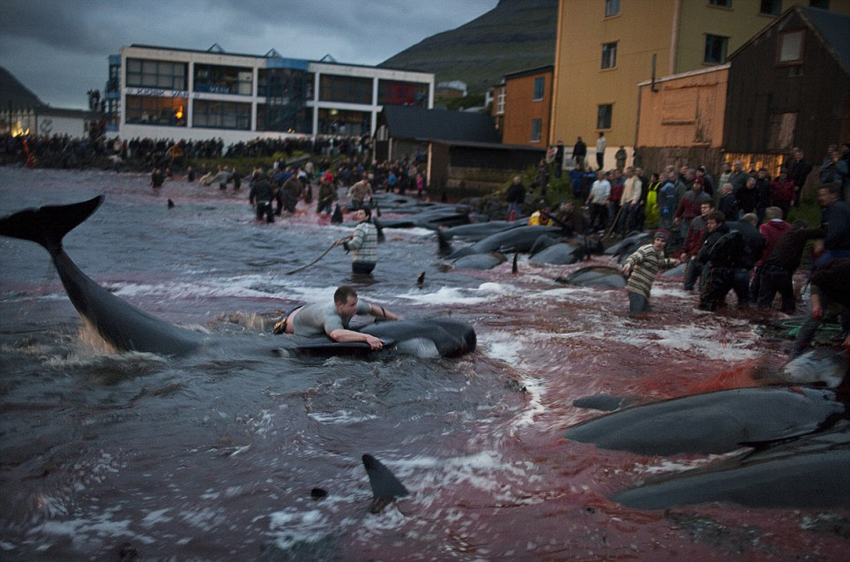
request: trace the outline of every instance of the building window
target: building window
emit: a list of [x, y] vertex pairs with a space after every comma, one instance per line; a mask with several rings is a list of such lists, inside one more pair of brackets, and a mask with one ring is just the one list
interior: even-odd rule
[[704, 62], [712, 64], [722, 64], [726, 62], [728, 42], [728, 37], [707, 34], [706, 36]]
[[258, 103], [257, 108], [256, 131], [273, 131], [304, 134], [312, 134], [312, 121], [311, 114], [304, 107], [299, 108], [289, 105], [268, 104]]
[[109, 77], [106, 85], [105, 92], [118, 92], [120, 89], [120, 64], [110, 64], [109, 69]]
[[423, 83], [388, 80], [379, 80], [378, 91], [378, 105], [412, 106], [427, 107], [428, 98], [429, 84]]
[[303, 71], [299, 70], [279, 68], [273, 69], [261, 69], [258, 69], [258, 76], [257, 95], [261, 97], [285, 99], [292, 100], [296, 103], [305, 103], [307, 96], [307, 74]]
[[353, 77], [324, 74], [320, 76], [320, 83], [319, 100], [344, 103], [354, 103], [371, 105], [373, 97], [372, 93], [373, 83], [373, 78], [367, 78]]
[[250, 130], [251, 126], [251, 103], [226, 102], [202, 100], [195, 100], [193, 107], [193, 127], [208, 128]]
[[186, 118], [187, 98], [160, 97], [128, 95], [126, 99], [126, 123], [134, 124], [181, 127], [187, 127]]
[[617, 57], [617, 41], [612, 43], [608, 43], [603, 45], [602, 52], [602, 58], [601, 69], [607, 69], [616, 67]]
[[777, 58], [777, 62], [781, 64], [789, 64], [802, 63], [803, 55], [803, 50], [805, 35], [805, 30], [801, 29], [799, 30], [791, 31], [780, 34]]
[[126, 83], [127, 87], [154, 88], [172, 90], [186, 90], [187, 65], [183, 63], [178, 63], [150, 60], [127, 58], [127, 64]]
[[828, 10], [830, 4], [829, 0], [810, 0], [809, 5], [812, 7]]
[[224, 94], [247, 95], [253, 95], [253, 71], [249, 68], [244, 68], [196, 64], [194, 68], [194, 91]]
[[506, 87], [501, 87], [498, 92], [496, 104], [496, 114], [500, 115], [505, 113], [506, 93]]
[[544, 97], [545, 77], [536, 77], [534, 80], [534, 85], [533, 100], [536, 101], [542, 100]]
[[782, 0], [761, 0], [760, 11], [761, 14], [772, 15], [779, 15], [781, 12], [781, 8]]
[[531, 125], [531, 142], [541, 142], [542, 126], [542, 119], [537, 118], [532, 120]]
[[730, 8], [732, 7], [732, 0], [709, 0], [709, 5]]
[[602, 104], [598, 106], [597, 119], [597, 129], [611, 129], [612, 120], [612, 116], [613, 104]]
[[620, 0], [605, 0], [605, 17], [610, 17], [614, 16], [619, 15], [620, 11]]
[[318, 134], [349, 135], [354, 135], [358, 136], [370, 133], [371, 114], [369, 112], [337, 110], [337, 109], [320, 108], [318, 116]]

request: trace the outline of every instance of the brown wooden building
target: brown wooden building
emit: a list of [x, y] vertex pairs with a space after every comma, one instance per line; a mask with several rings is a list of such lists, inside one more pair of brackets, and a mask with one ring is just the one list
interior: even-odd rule
[[810, 7], [794, 6], [731, 55], [724, 133], [725, 160], [741, 158], [750, 166], [764, 165], [774, 174], [795, 147], [801, 147], [809, 161], [816, 165], [823, 159], [827, 146], [850, 140], [850, 16]]
[[680, 74], [638, 84], [638, 101], [637, 162], [645, 169], [652, 172], [661, 170], [668, 165], [688, 165], [695, 167], [703, 165], [713, 173], [719, 170], [722, 154], [723, 130], [729, 68], [728, 64]]
[[504, 75], [504, 84], [498, 88], [502, 103], [497, 99], [493, 109], [494, 116], [499, 116], [503, 111], [503, 119], [498, 120], [503, 143], [546, 148], [551, 126], [552, 89], [553, 85], [554, 66], [549, 65]]

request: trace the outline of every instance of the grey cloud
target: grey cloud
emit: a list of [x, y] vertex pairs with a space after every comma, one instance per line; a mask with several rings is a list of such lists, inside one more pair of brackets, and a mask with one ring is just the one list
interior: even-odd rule
[[180, 2], [161, 0], [134, 1], [122, 0], [27, 0], [5, 2], [0, 24], [0, 63], [46, 102], [63, 107], [84, 107], [86, 89], [102, 87], [106, 79], [108, 55], [117, 54], [121, 46], [135, 43], [204, 50], [216, 42], [230, 53], [263, 54], [273, 47], [284, 56], [317, 60], [328, 52], [341, 62], [357, 64], [376, 64], [433, 34], [457, 27], [495, 7], [499, 0], [358, 0], [277, 1], [259, 0], [188, 0]]

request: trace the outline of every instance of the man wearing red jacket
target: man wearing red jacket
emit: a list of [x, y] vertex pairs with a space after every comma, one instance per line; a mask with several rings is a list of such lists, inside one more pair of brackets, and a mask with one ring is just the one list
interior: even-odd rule
[[759, 228], [759, 232], [765, 239], [765, 246], [760, 258], [756, 264], [754, 277], [750, 285], [750, 292], [751, 300], [757, 302], [760, 307], [769, 308], [777, 291], [782, 295], [783, 302], [782, 307], [783, 312], [794, 311], [793, 287], [791, 283], [792, 272], [774, 263], [765, 265], [766, 260], [770, 257], [782, 236], [792, 228], [791, 224], [782, 219], [782, 209], [776, 206], [770, 206], [765, 211], [765, 222]]
[[[781, 218], [787, 219], [791, 205], [794, 199], [796, 187], [794, 181], [788, 178], [787, 168], [781, 168], [779, 177], [774, 180], [771, 184], [771, 196], [773, 205], [780, 208], [783, 214]], [[768, 220], [765, 216], [765, 220]]]
[[703, 265], [695, 259], [703, 244], [706, 232], [706, 218], [709, 213], [714, 210], [714, 204], [712, 200], [704, 201], [700, 204], [700, 215], [692, 219], [689, 226], [688, 234], [683, 247], [683, 251], [680, 257], [680, 261], [686, 264], [684, 279], [684, 288], [687, 292], [693, 290], [697, 280], [702, 278], [701, 274]]
[[701, 203], [713, 199], [703, 191], [703, 179], [697, 176], [694, 180], [690, 191], [686, 192], [680, 200], [673, 217], [674, 224], [679, 224], [681, 229], [680, 231], [683, 238], [687, 237], [691, 220], [700, 215], [701, 209]]

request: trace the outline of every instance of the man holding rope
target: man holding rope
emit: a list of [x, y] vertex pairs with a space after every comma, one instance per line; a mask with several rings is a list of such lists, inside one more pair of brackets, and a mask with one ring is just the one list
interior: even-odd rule
[[359, 300], [356, 290], [349, 286], [340, 286], [334, 293], [333, 304], [315, 303], [296, 308], [276, 323], [273, 330], [275, 334], [283, 333], [308, 336], [315, 336], [325, 334], [335, 341], [340, 343], [355, 342], [365, 342], [374, 350], [382, 349], [384, 343], [381, 339], [371, 335], [349, 330], [350, 320], [357, 314], [368, 315], [387, 320], [399, 320], [403, 318], [387, 310], [383, 307]]

